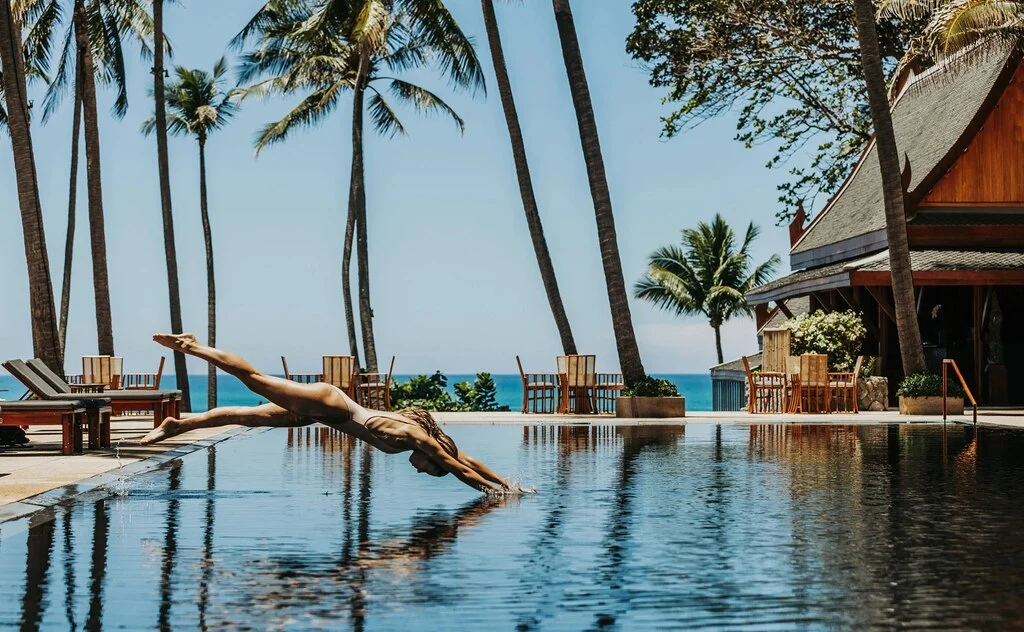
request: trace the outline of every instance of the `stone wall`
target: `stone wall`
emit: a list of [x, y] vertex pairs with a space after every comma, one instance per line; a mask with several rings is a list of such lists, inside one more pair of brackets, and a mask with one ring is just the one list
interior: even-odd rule
[[857, 392], [858, 400], [858, 408], [862, 411], [882, 411], [887, 410], [889, 398], [888, 395], [888, 382], [886, 377], [876, 377], [859, 378]]

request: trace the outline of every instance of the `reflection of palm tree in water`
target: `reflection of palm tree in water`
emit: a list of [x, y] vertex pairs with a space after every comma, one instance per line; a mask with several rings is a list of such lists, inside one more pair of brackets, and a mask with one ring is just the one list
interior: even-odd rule
[[213, 564], [212, 556], [213, 550], [215, 507], [214, 492], [216, 485], [215, 479], [216, 475], [216, 451], [215, 446], [210, 446], [207, 453], [207, 488], [208, 492], [204, 516], [203, 555], [200, 582], [198, 607], [199, 611], [199, 628], [205, 632], [208, 628], [206, 620], [206, 612], [209, 600], [209, 587]]
[[26, 587], [22, 603], [21, 631], [39, 630], [44, 608], [55, 529], [54, 520], [47, 519], [30, 527], [27, 542], [25, 582]]
[[161, 566], [161, 577], [159, 589], [160, 601], [158, 624], [160, 630], [171, 630], [170, 612], [172, 603], [173, 573], [176, 560], [179, 501], [175, 493], [181, 486], [181, 460], [174, 460], [170, 466], [168, 489], [171, 493], [167, 511], [165, 535], [165, 541]]

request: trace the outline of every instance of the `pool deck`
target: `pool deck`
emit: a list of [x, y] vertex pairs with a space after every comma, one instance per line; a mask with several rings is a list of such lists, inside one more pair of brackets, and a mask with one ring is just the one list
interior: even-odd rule
[[[56, 428], [33, 428], [27, 433], [34, 446], [30, 449], [0, 449], [0, 523], [30, 514], [58, 503], [77, 493], [83, 493], [117, 480], [116, 469], [123, 465], [126, 473], [137, 473], [226, 439], [245, 429], [234, 426], [195, 431], [153, 446], [138, 446], [136, 441], [152, 428], [151, 421], [137, 418], [115, 418], [112, 428], [112, 444], [122, 443], [119, 462], [115, 449], [87, 450], [82, 455], [64, 456], [60, 454], [61, 432]], [[793, 424], [830, 425], [916, 423], [941, 424], [941, 417], [900, 416], [895, 410], [880, 412], [865, 412], [855, 415], [753, 415], [742, 412], [693, 412], [682, 418], [658, 419], [620, 419], [607, 415], [522, 414], [515, 412], [454, 412], [434, 413], [441, 424], [548, 425], [567, 424], [623, 425], [734, 424]], [[1024, 409], [979, 411], [978, 426], [1024, 429]], [[969, 410], [967, 415], [948, 418], [952, 422], [971, 424]]]
[[[135, 442], [153, 428], [152, 419], [114, 417], [111, 429], [111, 443], [115, 446], [121, 441], [120, 450], [110, 449], [85, 450], [83, 454], [68, 456], [61, 455], [61, 433], [58, 427], [32, 427], [27, 433], [33, 445], [30, 449], [0, 448], [0, 522], [14, 519], [53, 505], [61, 500], [48, 492], [87, 481], [78, 491], [84, 492], [117, 479], [116, 475], [102, 476], [123, 466], [129, 471], [137, 472], [211, 445], [238, 433], [238, 426], [199, 430], [174, 438], [153, 446], [140, 446]], [[77, 491], [69, 488], [67, 492]]]

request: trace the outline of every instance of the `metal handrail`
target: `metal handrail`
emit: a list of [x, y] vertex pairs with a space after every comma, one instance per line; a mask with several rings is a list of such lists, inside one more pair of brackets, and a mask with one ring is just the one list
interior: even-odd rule
[[942, 370], [943, 419], [946, 422], [947, 412], [947, 406], [946, 402], [947, 390], [947, 366], [952, 365], [953, 369], [973, 408], [973, 422], [976, 427], [977, 423], [977, 403], [974, 397], [966, 383], [954, 359], [943, 359]]

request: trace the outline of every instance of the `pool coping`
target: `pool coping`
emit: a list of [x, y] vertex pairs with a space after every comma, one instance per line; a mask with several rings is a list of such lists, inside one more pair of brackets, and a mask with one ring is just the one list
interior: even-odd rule
[[[160, 452], [148, 457], [75, 482], [66, 484], [32, 496], [0, 506], [0, 541], [23, 530], [10, 528], [11, 522], [24, 521], [25, 528], [40, 521], [42, 512], [52, 514], [57, 506], [88, 500], [99, 500], [117, 494], [108, 486], [122, 479], [156, 470], [170, 462], [225, 441], [252, 430], [263, 431], [268, 429], [253, 429], [245, 427], [238, 427]], [[47, 515], [42, 521], [51, 520], [53, 515]]]

